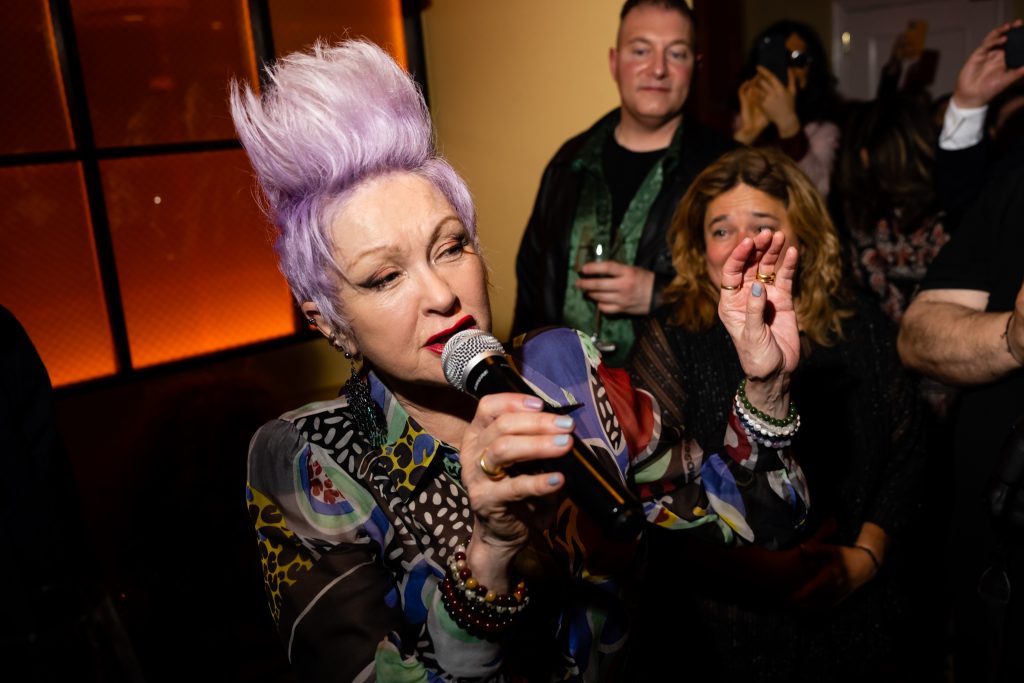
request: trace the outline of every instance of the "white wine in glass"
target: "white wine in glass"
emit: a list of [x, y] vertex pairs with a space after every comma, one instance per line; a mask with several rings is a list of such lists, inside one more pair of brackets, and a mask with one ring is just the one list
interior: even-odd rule
[[[588, 275], [583, 272], [583, 266], [588, 263], [595, 262], [601, 262], [610, 260], [610, 249], [608, 244], [599, 240], [588, 240], [580, 243], [576, 253], [576, 269], [577, 277], [582, 279], [611, 277], [607, 275]], [[595, 313], [594, 330], [591, 335], [591, 339], [598, 350], [603, 353], [609, 353], [615, 351], [616, 345], [612, 342], [602, 339], [600, 335], [602, 315], [595, 301]]]

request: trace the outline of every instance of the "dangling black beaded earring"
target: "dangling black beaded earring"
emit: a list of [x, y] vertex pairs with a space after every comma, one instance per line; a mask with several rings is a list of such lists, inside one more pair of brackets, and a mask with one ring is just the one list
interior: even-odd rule
[[351, 376], [344, 384], [342, 391], [349, 403], [357, 427], [372, 446], [379, 446], [384, 444], [386, 439], [385, 422], [379, 407], [372, 399], [368, 386], [359, 376], [352, 355], [338, 344], [338, 349], [342, 351], [347, 359], [351, 362]]

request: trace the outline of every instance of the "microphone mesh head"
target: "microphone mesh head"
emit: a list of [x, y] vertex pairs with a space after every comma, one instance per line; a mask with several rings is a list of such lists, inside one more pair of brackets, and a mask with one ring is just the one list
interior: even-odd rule
[[441, 361], [446, 380], [453, 386], [460, 390], [465, 391], [465, 381], [471, 360], [480, 354], [486, 352], [504, 354], [504, 350], [500, 342], [486, 331], [475, 329], [460, 331], [452, 336], [446, 343], [442, 352]]

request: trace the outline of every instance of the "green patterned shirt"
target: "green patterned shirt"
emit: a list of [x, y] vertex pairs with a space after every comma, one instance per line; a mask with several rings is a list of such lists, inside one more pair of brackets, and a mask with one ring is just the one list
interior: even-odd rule
[[[581, 175], [581, 190], [570, 238], [567, 281], [563, 309], [563, 323], [592, 335], [597, 330], [598, 313], [596, 304], [575, 286], [578, 278], [576, 256], [581, 244], [590, 241], [599, 241], [609, 246], [607, 253], [609, 259], [628, 264], [634, 263], [649, 212], [662, 188], [665, 171], [678, 162], [678, 140], [682, 133], [682, 124], [678, 129], [664, 156], [653, 166], [629, 204], [621, 223], [615, 230], [612, 225], [612, 198], [605, 177], [601, 152], [618, 123], [618, 118], [609, 119], [587, 142], [573, 162], [573, 169]], [[626, 315], [604, 316], [600, 316], [600, 340], [615, 344], [615, 350], [603, 353], [605, 363], [613, 367], [624, 367], [634, 340], [633, 317]]]

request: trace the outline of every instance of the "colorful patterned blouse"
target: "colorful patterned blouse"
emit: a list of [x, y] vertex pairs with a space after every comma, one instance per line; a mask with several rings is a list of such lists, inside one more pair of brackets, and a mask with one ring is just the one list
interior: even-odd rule
[[[563, 496], [537, 512], [545, 521], [515, 565], [530, 586], [531, 602], [516, 631], [498, 644], [476, 639], [456, 626], [441, 603], [438, 589], [449, 553], [470, 535], [472, 520], [456, 450], [424, 432], [372, 373], [370, 391], [386, 417], [388, 434], [384, 447], [368, 448], [343, 398], [307, 405], [261, 427], [250, 446], [247, 499], [261, 549], [267, 598], [289, 657], [301, 679], [416, 681], [489, 680], [594, 680], [614, 678], [627, 632], [627, 616], [622, 595], [637, 564], [641, 544], [610, 542], [569, 499]], [[606, 368], [586, 336], [561, 327], [517, 338], [509, 357], [538, 394], [576, 419], [576, 434], [641, 495], [649, 523], [704, 535], [724, 543], [757, 543], [771, 547], [786, 542], [779, 529], [797, 530], [805, 521], [808, 499], [801, 470], [786, 454], [749, 444], [734, 414], [723, 427], [726, 446], [715, 453], [681, 437], [681, 428], [667, 424], [650, 394], [634, 390], [625, 372]]]

